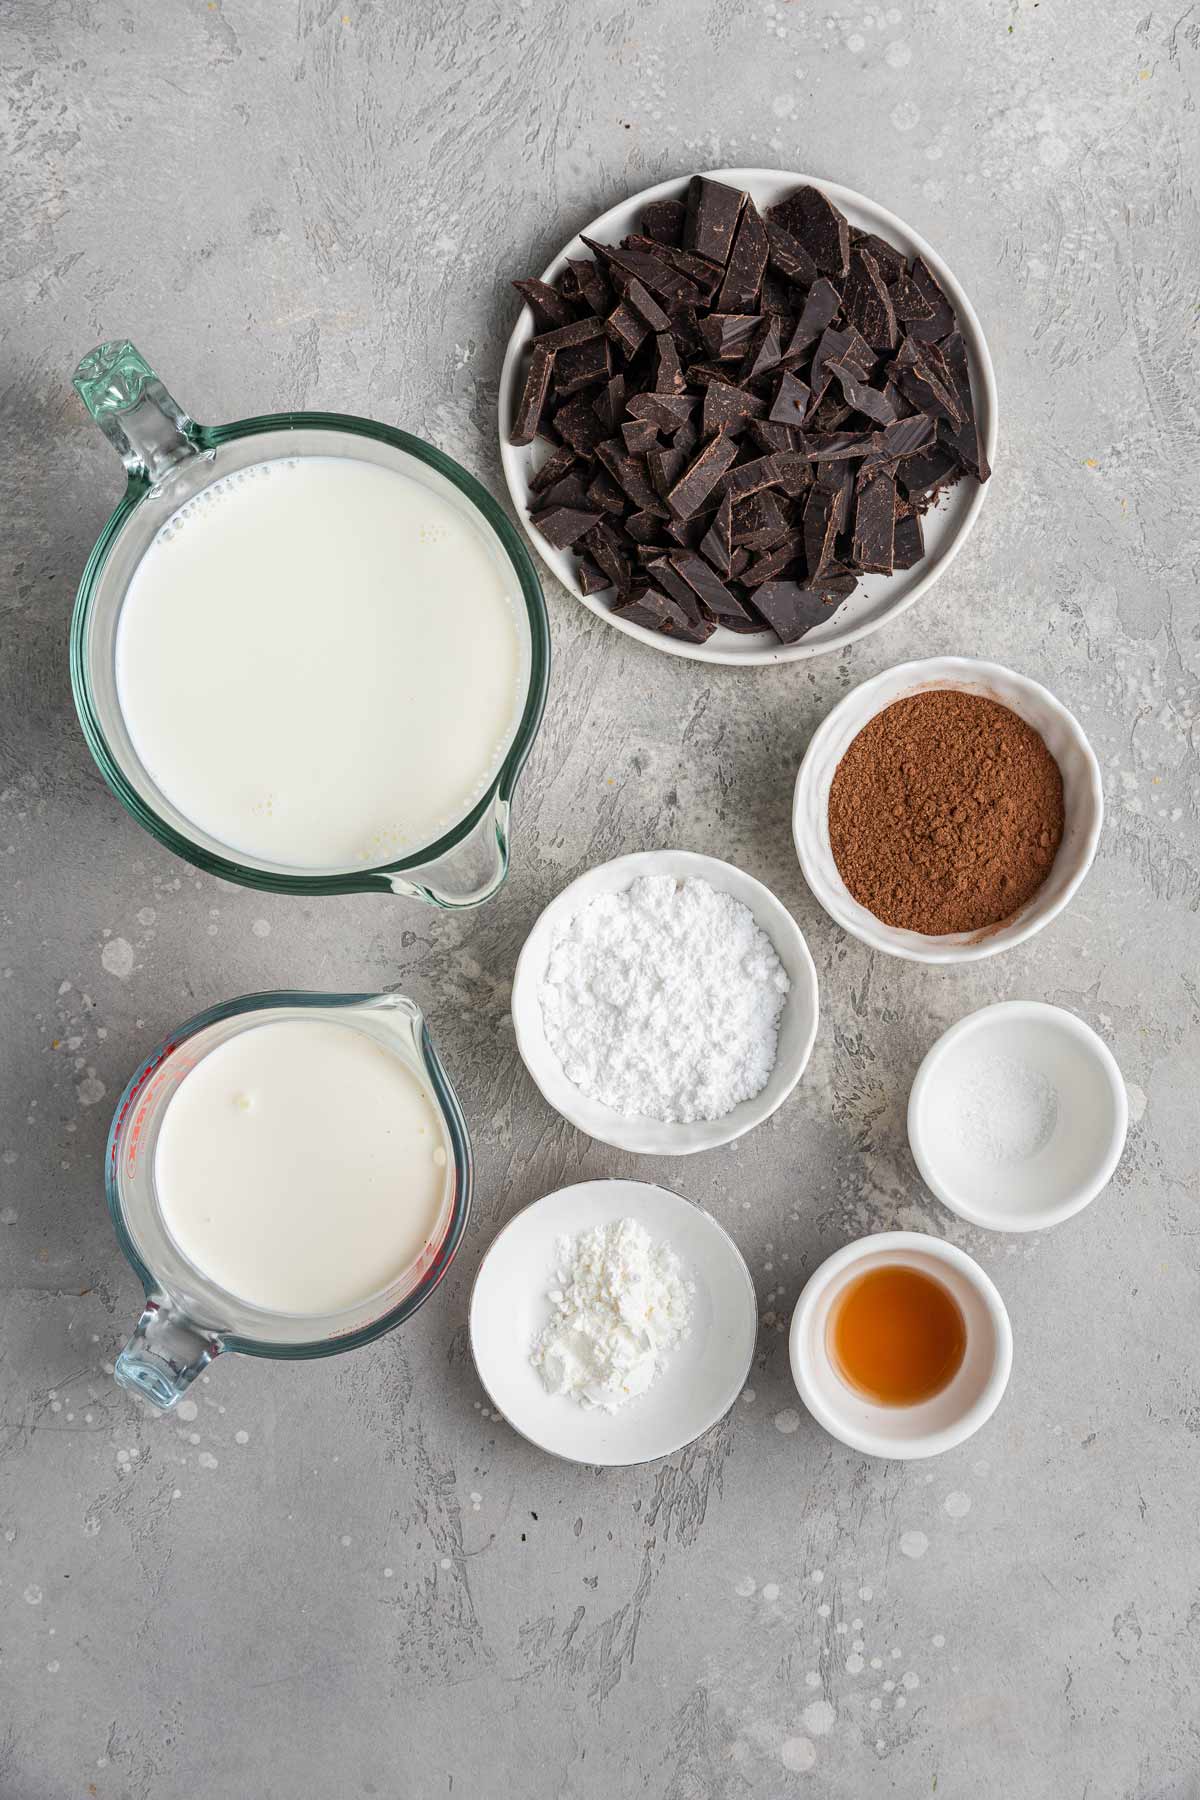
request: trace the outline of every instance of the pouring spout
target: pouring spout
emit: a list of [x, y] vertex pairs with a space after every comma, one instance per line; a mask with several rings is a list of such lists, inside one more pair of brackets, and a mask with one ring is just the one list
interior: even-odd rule
[[74, 372], [73, 385], [91, 416], [117, 450], [131, 479], [153, 485], [180, 463], [197, 454], [196, 425], [167, 390], [154, 370], [129, 340], [111, 340], [96, 347], [83, 358]]
[[114, 1371], [116, 1382], [130, 1391], [138, 1394], [163, 1411], [173, 1408], [187, 1388], [222, 1349], [222, 1343], [214, 1334], [202, 1331], [176, 1311], [163, 1295], [150, 1295], [132, 1338], [117, 1358]]

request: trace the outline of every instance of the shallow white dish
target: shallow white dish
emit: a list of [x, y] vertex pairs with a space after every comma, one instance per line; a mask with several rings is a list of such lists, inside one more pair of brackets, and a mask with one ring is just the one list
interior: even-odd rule
[[[959, 657], [940, 657], [898, 665], [853, 689], [827, 716], [810, 741], [798, 772], [793, 801], [793, 836], [802, 871], [815, 898], [838, 925], [873, 948], [901, 958], [932, 964], [964, 963], [996, 955], [1030, 938], [1063, 910], [1083, 880], [1094, 858], [1103, 818], [1103, 792], [1098, 762], [1077, 720], [1046, 688], [1029, 678], [998, 664]], [[1063, 838], [1048, 878], [1030, 901], [1005, 923], [980, 932], [930, 936], [885, 925], [852, 897], [842, 880], [832, 854], [828, 822], [829, 793], [837, 767], [852, 741], [874, 716], [902, 698], [929, 689], [956, 689], [981, 694], [1001, 703], [1038, 731], [1060, 767], [1064, 789], [1065, 824]]]
[[[826, 1260], [809, 1279], [793, 1312], [789, 1342], [792, 1374], [802, 1400], [819, 1424], [840, 1442], [867, 1454], [910, 1461], [943, 1453], [971, 1437], [994, 1412], [1007, 1386], [1012, 1364], [1012, 1332], [1004, 1302], [992, 1281], [972, 1258], [956, 1246], [926, 1234], [900, 1231], [871, 1235], [845, 1246]], [[931, 1399], [913, 1406], [880, 1406], [849, 1387], [834, 1368], [826, 1344], [831, 1308], [849, 1281], [884, 1264], [905, 1264], [941, 1282], [957, 1301], [966, 1325], [966, 1348], [962, 1364], [950, 1383]]]
[[[514, 975], [511, 1006], [517, 1047], [527, 1069], [546, 1100], [569, 1122], [596, 1139], [620, 1149], [650, 1155], [688, 1155], [732, 1141], [769, 1117], [798, 1083], [811, 1052], [818, 1024], [817, 974], [802, 933], [788, 911], [764, 885], [731, 864], [708, 856], [676, 851], [654, 851], [627, 855], [592, 869], [567, 886], [541, 913], [522, 948]], [[678, 881], [698, 878], [746, 905], [771, 941], [792, 985], [780, 1017], [776, 1064], [764, 1089], [718, 1120], [670, 1123], [643, 1117], [627, 1117], [585, 1094], [568, 1079], [546, 1038], [539, 992], [555, 930], [599, 894], [623, 891], [642, 876], [672, 876]]]
[[[572, 554], [549, 545], [528, 519], [528, 480], [548, 450], [544, 441], [516, 448], [507, 439], [520, 393], [523, 357], [534, 331], [532, 313], [524, 306], [508, 344], [499, 383], [499, 435], [502, 466], [516, 513], [533, 546], [564, 586], [592, 612], [626, 634], [669, 654], [716, 663], [744, 665], [792, 662], [834, 651], [872, 632], [908, 608], [941, 575], [968, 535], [984, 502], [988, 487], [965, 477], [924, 518], [926, 555], [915, 568], [889, 576], [866, 576], [829, 623], [820, 625], [794, 645], [783, 645], [770, 633], [743, 636], [719, 628], [704, 645], [689, 644], [613, 616], [604, 598], [580, 593]], [[994, 463], [997, 433], [997, 394], [992, 362], [977, 315], [952, 272], [925, 240], [891, 212], [852, 190], [804, 174], [757, 168], [697, 171], [749, 193], [761, 209], [776, 204], [801, 185], [816, 185], [841, 209], [853, 227], [879, 234], [910, 257], [923, 256], [953, 305], [968, 353], [972, 386], [989, 463]], [[543, 273], [551, 283], [571, 258], [591, 258], [581, 236], [613, 244], [636, 230], [643, 209], [656, 199], [684, 197], [690, 176], [663, 181], [612, 206], [571, 240]]]
[[[717, 1422], [733, 1404], [749, 1373], [757, 1332], [757, 1308], [752, 1280], [739, 1250], [721, 1226], [695, 1204], [659, 1187], [632, 1181], [606, 1180], [576, 1184], [525, 1207], [495, 1238], [480, 1267], [471, 1297], [469, 1326], [472, 1351], [481, 1382], [499, 1412], [522, 1436], [549, 1453], [576, 1462], [604, 1466], [636, 1464], [674, 1453]], [[694, 1287], [690, 1335], [672, 1351], [649, 1389], [615, 1413], [583, 1408], [574, 1398], [548, 1394], [528, 1358], [532, 1341], [552, 1316], [545, 1292], [554, 1285], [557, 1239], [627, 1218], [636, 1219], [652, 1237], [673, 1247]]]
[[[908, 1110], [908, 1135], [914, 1158], [927, 1187], [950, 1209], [973, 1224], [997, 1231], [1033, 1231], [1057, 1224], [1084, 1209], [1110, 1181], [1122, 1153], [1129, 1119], [1125, 1085], [1112, 1053], [1092, 1029], [1072, 1013], [1045, 1003], [1017, 1001], [989, 1005], [956, 1022], [929, 1050], [914, 1079]], [[1057, 1113], [1046, 1141], [1027, 1156], [1001, 1163], [974, 1154], [961, 1142], [956, 1128], [963, 1090], [991, 1056], [1010, 1058], [1028, 1066], [1049, 1083], [1057, 1098]]]

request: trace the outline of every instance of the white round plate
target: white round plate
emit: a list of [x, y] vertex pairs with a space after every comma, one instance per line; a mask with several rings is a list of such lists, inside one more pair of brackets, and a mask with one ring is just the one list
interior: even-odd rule
[[[499, 1413], [526, 1439], [554, 1456], [594, 1466], [625, 1466], [663, 1457], [683, 1448], [725, 1415], [746, 1382], [756, 1343], [757, 1309], [752, 1279], [740, 1252], [723, 1228], [698, 1206], [662, 1188], [633, 1181], [602, 1180], [567, 1187], [529, 1205], [503, 1228], [484, 1257], [472, 1292], [469, 1324], [472, 1352], [481, 1382]], [[673, 1350], [650, 1388], [614, 1414], [582, 1407], [574, 1398], [548, 1394], [528, 1357], [533, 1340], [552, 1316], [546, 1293], [554, 1284], [558, 1239], [626, 1218], [636, 1219], [654, 1239], [670, 1244], [695, 1288], [690, 1336]]]
[[[508, 443], [509, 428], [519, 398], [523, 355], [534, 332], [532, 313], [524, 306], [509, 342], [501, 371], [498, 409], [501, 463], [516, 513], [533, 546], [561, 583], [595, 614], [623, 632], [665, 653], [724, 665], [774, 664], [802, 660], [837, 650], [874, 631], [904, 611], [939, 578], [965, 540], [982, 507], [989, 486], [964, 477], [924, 518], [926, 555], [913, 569], [888, 576], [866, 576], [827, 624], [820, 625], [795, 644], [783, 645], [770, 633], [742, 636], [719, 628], [705, 644], [695, 646], [614, 616], [603, 596], [584, 596], [579, 589], [573, 555], [550, 546], [528, 520], [528, 480], [549, 450], [544, 440], [521, 448]], [[921, 256], [932, 270], [954, 308], [968, 354], [972, 386], [989, 463], [994, 463], [997, 433], [997, 394], [992, 362], [979, 320], [954, 274], [927, 242], [893, 213], [852, 190], [799, 173], [749, 168], [703, 171], [709, 178], [748, 191], [760, 209], [775, 205], [799, 185], [817, 186], [841, 209], [853, 227], [879, 234], [909, 257]], [[663, 181], [611, 207], [571, 240], [543, 273], [551, 283], [571, 258], [591, 258], [581, 236], [611, 244], [636, 231], [642, 210], [655, 200], [685, 196], [690, 176]]]
[[[720, 1146], [748, 1132], [776, 1111], [800, 1080], [815, 1041], [819, 1014], [817, 974], [805, 938], [789, 912], [767, 887], [732, 864], [695, 853], [667, 850], [629, 854], [590, 870], [570, 884], [542, 912], [525, 941], [514, 972], [511, 1003], [516, 1045], [529, 1073], [545, 1099], [565, 1119], [597, 1140], [638, 1155], [688, 1155]], [[587, 1095], [568, 1078], [546, 1036], [539, 992], [556, 930], [599, 894], [625, 891], [635, 878], [668, 875], [678, 880], [699, 879], [747, 906], [759, 927], [766, 933], [792, 984], [779, 1019], [776, 1061], [764, 1089], [718, 1119], [679, 1123], [623, 1114]]]

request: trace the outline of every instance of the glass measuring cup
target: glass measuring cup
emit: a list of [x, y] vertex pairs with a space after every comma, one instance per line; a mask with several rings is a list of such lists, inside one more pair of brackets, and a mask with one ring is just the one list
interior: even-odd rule
[[[465, 1120], [415, 1002], [396, 994], [335, 995], [300, 992], [273, 992], [242, 997], [203, 1012], [179, 1028], [142, 1063], [123, 1093], [110, 1128], [105, 1167], [107, 1201], [120, 1246], [143, 1283], [146, 1300], [137, 1328], [115, 1363], [116, 1381], [163, 1409], [172, 1408], [190, 1383], [222, 1351], [293, 1360], [322, 1356], [358, 1347], [406, 1320], [439, 1284], [459, 1246], [470, 1211], [473, 1162]], [[440, 1211], [429, 1241], [415, 1264], [387, 1288], [345, 1311], [314, 1318], [273, 1312], [249, 1304], [217, 1286], [181, 1252], [167, 1230], [155, 1199], [154, 1164], [158, 1132], [173, 1094], [192, 1068], [219, 1045], [265, 1021], [317, 1016], [349, 1023], [401, 1057], [419, 1078], [443, 1124], [446, 1154], [446, 1180]]]
[[[71, 627], [71, 678], [76, 707], [89, 748], [111, 790], [136, 820], [175, 853], [210, 873], [241, 884], [283, 893], [318, 894], [377, 891], [420, 897], [449, 909], [475, 905], [495, 894], [508, 869], [512, 793], [542, 721], [550, 659], [548, 620], [538, 575], [519, 536], [487, 491], [448, 456], [406, 432], [349, 415], [296, 412], [252, 418], [214, 427], [199, 425], [184, 412], [131, 342], [114, 340], [98, 346], [78, 365], [73, 382], [89, 413], [121, 456], [127, 473], [126, 492], [99, 536], [81, 578]], [[234, 851], [182, 814], [153, 780], [133, 746], [118, 700], [115, 657], [117, 628], [122, 602], [137, 565], [165, 520], [211, 483], [265, 460], [316, 456], [352, 457], [403, 474], [453, 504], [484, 534], [489, 550], [515, 573], [523, 604], [518, 614], [525, 671], [525, 700], [511, 743], [491, 782], [470, 811], [438, 839], [393, 861], [370, 868], [299, 871]]]

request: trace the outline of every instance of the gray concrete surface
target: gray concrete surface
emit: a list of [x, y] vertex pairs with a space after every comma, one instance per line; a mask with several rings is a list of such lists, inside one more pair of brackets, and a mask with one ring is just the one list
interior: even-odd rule
[[[1200, 10], [1136, 0], [826, 6], [806, 0], [465, 0], [174, 0], [8, 0], [0, 19], [4, 100], [0, 336], [3, 586], [0, 1196], [0, 1795], [5, 1800], [519, 1797], [1000, 1796], [1007, 1800], [1185, 1800], [1200, 1793], [1200, 1631], [1197, 1142], [1197, 536]], [[140, 833], [103, 788], [75, 726], [65, 643], [74, 583], [119, 486], [117, 463], [70, 393], [72, 363], [100, 337], [129, 333], [203, 419], [308, 405], [373, 414], [429, 436], [499, 489], [492, 425], [496, 371], [515, 308], [506, 286], [612, 199], [667, 174], [734, 161], [809, 169], [877, 196], [938, 244], [973, 296], [992, 343], [1001, 391], [1002, 453], [982, 525], [943, 583], [898, 624], [841, 656], [778, 671], [705, 670], [635, 647], [550, 586], [556, 662], [548, 717], [519, 796], [513, 877], [496, 904], [462, 919], [382, 898], [295, 904], [202, 880]], [[198, 1007], [258, 986], [402, 986], [425, 1005], [474, 1127], [479, 1199], [467, 1246], [435, 1304], [374, 1348], [316, 1366], [219, 1361], [184, 1417], [150, 1418], [108, 1378], [140, 1297], [103, 1212], [100, 1157], [112, 1102], [145, 1049]], [[1073, 907], [1033, 944], [953, 977], [869, 956], [815, 910], [789, 848], [789, 791], [805, 739], [836, 697], [866, 675], [927, 650], [991, 655], [1045, 680], [1082, 719], [1103, 762], [1110, 810], [1098, 863]], [[824, 1017], [811, 1072], [780, 1116], [740, 1144], [681, 1164], [638, 1161], [587, 1142], [549, 1114], [516, 1059], [505, 1010], [515, 954], [538, 908], [580, 869], [619, 852], [669, 843], [730, 856], [770, 883], [799, 918], [819, 963]], [[612, 1172], [675, 1184], [728, 1223], [753, 1264], [764, 1320], [752, 1391], [707, 1439], [661, 1465], [605, 1475], [547, 1461], [489, 1415], [464, 1340], [470, 1276], [500, 1222], [564, 1180]], [[1016, 1367], [1004, 1407], [976, 1441], [930, 1465], [886, 1465], [843, 1452], [797, 1409], [782, 1330], [807, 1269], [850, 1236], [889, 1225], [928, 1228], [968, 1247], [1000, 1283], [1016, 1326]], [[1076, 1010], [1111, 1041], [1131, 1088], [1133, 1130], [1114, 1185], [1082, 1218], [1028, 1242], [964, 1229], [922, 1190], [904, 1140], [906, 1086], [925, 1047], [957, 1015], [1005, 996], [1043, 997]]]

